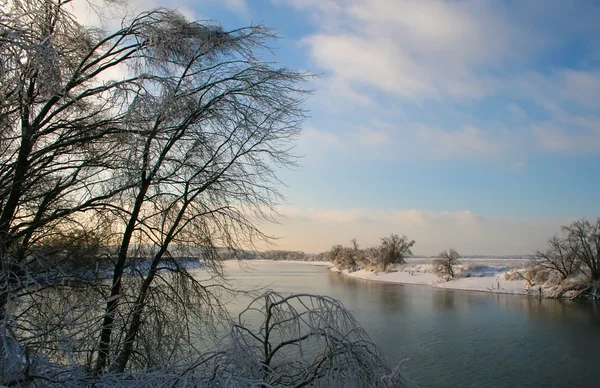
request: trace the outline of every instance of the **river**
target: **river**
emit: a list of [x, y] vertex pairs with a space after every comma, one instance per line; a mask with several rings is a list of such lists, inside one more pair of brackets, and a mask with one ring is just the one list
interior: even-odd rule
[[[240, 266], [234, 262], [227, 262], [226, 268], [233, 285], [246, 289], [258, 286], [266, 287], [282, 293], [311, 293], [331, 296], [342, 301], [380, 347], [392, 366], [405, 359], [404, 371], [422, 387], [600, 387], [600, 307], [597, 303], [549, 300], [536, 297], [438, 289], [425, 286], [384, 283], [355, 279], [329, 271], [326, 267], [287, 263], [254, 262]], [[231, 307], [233, 313], [241, 307], [235, 305]]]

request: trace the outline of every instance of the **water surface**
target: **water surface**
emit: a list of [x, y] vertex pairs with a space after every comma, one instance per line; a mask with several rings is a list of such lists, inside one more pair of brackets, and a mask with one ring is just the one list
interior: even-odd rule
[[[284, 293], [299, 293], [306, 292], [331, 296], [342, 301], [381, 348], [392, 365], [406, 359], [405, 370], [421, 387], [585, 387], [600, 386], [600, 307], [595, 303], [548, 300], [532, 297], [437, 289], [425, 286], [384, 283], [356, 279], [330, 272], [327, 268], [302, 264], [257, 262], [240, 267], [236, 264], [227, 264], [228, 272], [236, 286], [244, 288], [263, 286]], [[232, 306], [232, 313], [241, 307]]]

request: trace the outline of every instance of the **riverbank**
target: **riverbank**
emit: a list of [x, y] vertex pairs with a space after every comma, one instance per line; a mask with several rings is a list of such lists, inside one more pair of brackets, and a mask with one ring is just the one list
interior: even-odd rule
[[[385, 282], [359, 280], [328, 271], [326, 266], [313, 266], [311, 262], [295, 263], [267, 261], [243, 263], [231, 261], [226, 263], [229, 279], [236, 288], [249, 290], [261, 285], [285, 294], [309, 293], [328, 296], [340, 300], [381, 348], [391, 365], [409, 358], [403, 366], [412, 379], [423, 387], [504, 387], [519, 386], [556, 388], [593, 386], [597, 378], [597, 356], [594, 352], [600, 344], [600, 322], [595, 305], [488, 292], [454, 291], [448, 292], [429, 286], [402, 286]], [[241, 297], [227, 308], [234, 317], [248, 304]], [[564, 373], [566, 364], [570, 373]]]
[[407, 260], [406, 264], [399, 265], [386, 272], [379, 273], [362, 270], [352, 272], [346, 271], [339, 271], [335, 266], [329, 269], [347, 276], [367, 280], [394, 283], [424, 285], [439, 288], [482, 292], [525, 295], [538, 293], [537, 289], [530, 290], [526, 281], [522, 280], [514, 280], [516, 276], [512, 276], [515, 272], [524, 271], [526, 260], [514, 259], [463, 259], [461, 265], [455, 266], [459, 277], [446, 281], [433, 273], [433, 259], [425, 258], [412, 258]]

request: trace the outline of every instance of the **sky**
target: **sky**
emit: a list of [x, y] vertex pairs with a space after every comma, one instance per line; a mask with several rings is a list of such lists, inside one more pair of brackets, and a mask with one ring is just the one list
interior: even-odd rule
[[354, 238], [363, 246], [377, 245], [379, 238], [394, 233], [416, 240], [414, 254], [432, 255], [452, 246], [464, 255], [528, 254], [543, 248], [547, 239], [560, 231], [560, 227], [582, 217], [593, 220], [600, 216], [600, 38], [600, 1], [530, 0], [197, 0], [145, 1], [130, 1], [131, 7], [141, 10], [156, 6], [175, 8], [194, 20], [219, 20], [227, 30], [260, 23], [273, 28], [283, 38], [271, 44], [275, 49], [264, 58], [286, 67], [309, 71], [319, 75], [308, 87], [314, 91], [304, 106], [310, 113], [294, 151], [302, 157], [298, 169], [280, 171], [286, 203], [279, 207], [278, 224], [264, 224], [264, 231], [278, 237], [276, 248], [320, 252]]

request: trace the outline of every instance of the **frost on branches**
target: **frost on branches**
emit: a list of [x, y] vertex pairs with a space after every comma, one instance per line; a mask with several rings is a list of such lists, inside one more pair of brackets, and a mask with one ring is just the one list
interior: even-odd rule
[[388, 368], [380, 351], [373, 343], [365, 331], [339, 301], [329, 297], [306, 294], [284, 296], [274, 292], [269, 292], [253, 301], [239, 316], [238, 321], [232, 325], [227, 350], [216, 355], [214, 362], [214, 387], [223, 386], [230, 381], [250, 386], [255, 385], [271, 387], [401, 387], [410, 386], [397, 369], [393, 370]]
[[[224, 382], [244, 377], [232, 372], [229, 379], [223, 365], [235, 365], [233, 355], [221, 350], [208, 357], [193, 336], [214, 337], [227, 317], [224, 295], [231, 292], [211, 280], [198, 280], [187, 264], [192, 256], [217, 279], [221, 276], [222, 252], [242, 252], [271, 239], [260, 230], [261, 222], [271, 220], [281, 199], [277, 169], [295, 166], [298, 157], [291, 152], [306, 115], [302, 106], [309, 92], [301, 86], [312, 76], [263, 59], [276, 35], [260, 24], [228, 31], [216, 22], [194, 22], [175, 10], [157, 9], [136, 14], [126, 9], [125, 18], [104, 28], [83, 25], [71, 12], [73, 4], [89, 5], [91, 13], [103, 14], [124, 5], [122, 1], [0, 0], [0, 386], [111, 386], [210, 385], [222, 377]], [[288, 351], [281, 349], [261, 365], [262, 374], [245, 376], [261, 380], [260, 386], [309, 377], [279, 370], [280, 358]], [[233, 332], [232, 346], [248, 343], [247, 355], [254, 354], [256, 347], [242, 331], [242, 321]], [[312, 382], [322, 381], [325, 367], [342, 365], [329, 355], [315, 371]], [[230, 360], [210, 372], [204, 375], [208, 365], [218, 359]], [[329, 342], [335, 354], [345, 348]]]

